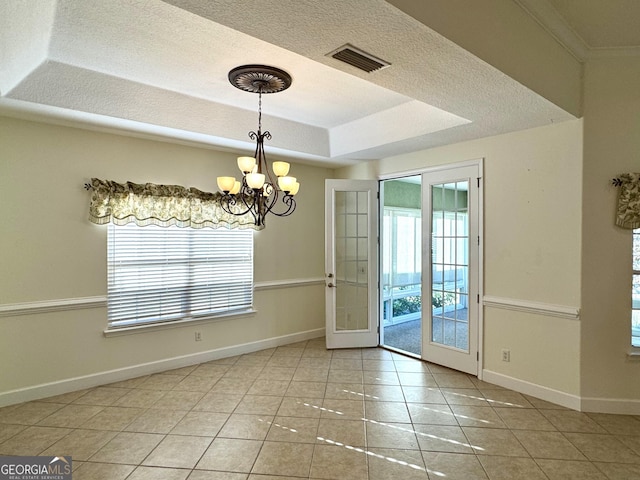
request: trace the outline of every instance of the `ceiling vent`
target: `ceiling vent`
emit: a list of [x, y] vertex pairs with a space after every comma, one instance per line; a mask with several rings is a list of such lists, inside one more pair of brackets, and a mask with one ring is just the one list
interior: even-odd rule
[[390, 63], [380, 59], [357, 48], [349, 44], [343, 46], [327, 54], [327, 55], [364, 71], [368, 73], [382, 69], [390, 66]]

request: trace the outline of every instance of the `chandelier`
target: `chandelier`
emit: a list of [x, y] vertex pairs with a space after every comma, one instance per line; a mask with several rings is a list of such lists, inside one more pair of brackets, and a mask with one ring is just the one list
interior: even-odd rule
[[271, 135], [269, 131], [262, 132], [261, 118], [262, 94], [275, 93], [285, 90], [291, 85], [291, 76], [278, 68], [260, 65], [247, 65], [234, 68], [227, 76], [232, 85], [247, 92], [258, 93], [258, 130], [249, 132], [249, 137], [256, 142], [254, 157], [242, 156], [237, 158], [237, 163], [242, 175], [240, 182], [234, 177], [222, 176], [217, 178], [217, 184], [223, 195], [221, 201], [222, 207], [227, 213], [240, 216], [252, 214], [255, 226], [265, 226], [265, 217], [270, 213], [281, 217], [290, 215], [296, 208], [295, 198], [300, 186], [296, 178], [288, 175], [290, 166], [287, 162], [279, 161], [273, 162], [271, 170], [266, 160], [264, 149], [264, 139], [271, 140]]

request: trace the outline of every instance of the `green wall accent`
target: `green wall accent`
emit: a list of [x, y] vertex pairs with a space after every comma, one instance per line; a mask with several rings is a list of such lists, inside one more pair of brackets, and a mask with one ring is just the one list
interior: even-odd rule
[[[444, 199], [442, 193], [443, 188], [433, 187], [433, 210], [456, 211], [456, 205], [458, 209], [465, 209], [464, 206], [468, 205], [467, 203], [468, 191], [456, 191], [449, 189], [444, 189]], [[456, 201], [456, 195], [457, 197], [457, 204]]]
[[395, 180], [384, 181], [384, 206], [389, 206], [416, 209], [421, 209], [421, 186], [422, 185]]
[[[421, 209], [421, 185], [397, 180], [388, 180], [384, 182], [384, 207], [396, 207], [416, 209]], [[434, 191], [433, 208], [437, 210], [454, 211], [456, 203], [456, 193], [458, 198], [458, 208], [467, 204], [467, 191], [454, 191], [449, 189], [445, 189], [443, 200], [442, 188], [434, 187]]]

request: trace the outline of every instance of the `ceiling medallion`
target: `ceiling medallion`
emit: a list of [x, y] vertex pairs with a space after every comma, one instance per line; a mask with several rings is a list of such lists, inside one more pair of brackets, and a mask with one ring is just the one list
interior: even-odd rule
[[262, 93], [264, 94], [280, 92], [289, 88], [292, 82], [291, 76], [286, 72], [280, 69], [273, 67], [261, 65], [245, 65], [234, 68], [229, 72], [228, 77], [232, 85], [239, 89], [253, 93]]

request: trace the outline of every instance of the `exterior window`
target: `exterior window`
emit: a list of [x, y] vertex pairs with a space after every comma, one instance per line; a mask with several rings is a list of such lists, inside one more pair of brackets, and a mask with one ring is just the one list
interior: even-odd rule
[[110, 224], [108, 228], [108, 329], [171, 322], [209, 317], [251, 310], [253, 301], [253, 234], [251, 230], [203, 229], [149, 226], [141, 227], [132, 224], [117, 226]]
[[633, 246], [632, 251], [633, 265], [632, 294], [632, 319], [631, 323], [632, 329], [632, 346], [636, 347], [640, 347], [640, 228], [633, 230]]
[[383, 241], [382, 258], [383, 280], [383, 316], [385, 324], [394, 324], [419, 318], [421, 314], [421, 272], [422, 268], [421, 257], [421, 210], [385, 207], [383, 214]]

